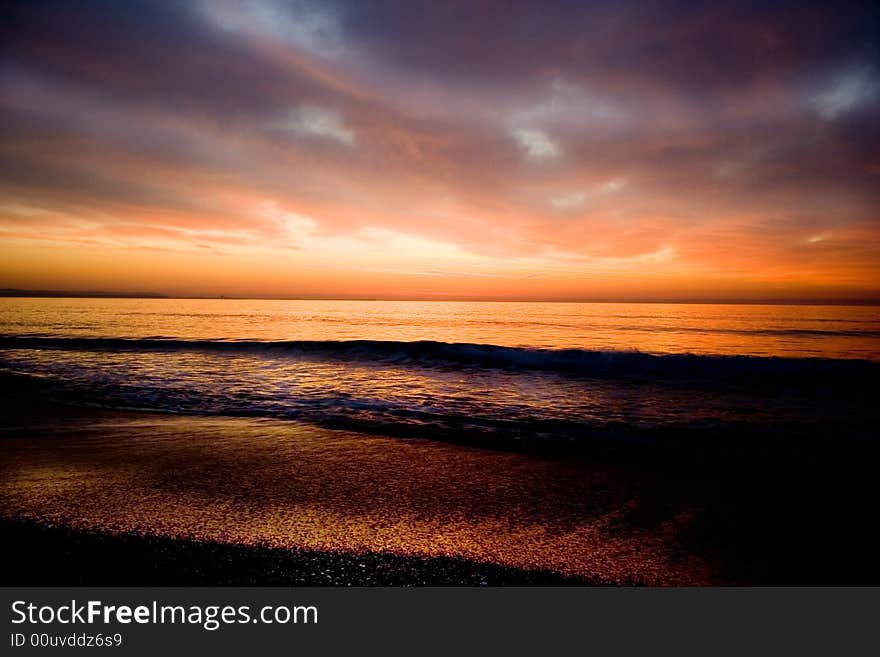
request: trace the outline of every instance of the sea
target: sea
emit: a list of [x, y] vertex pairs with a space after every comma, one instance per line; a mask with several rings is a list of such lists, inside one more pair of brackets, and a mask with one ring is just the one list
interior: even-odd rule
[[876, 306], [700, 304], [186, 299], [0, 298], [0, 369], [41, 379], [49, 399], [78, 404], [199, 416], [264, 417], [402, 438], [428, 438], [478, 446], [524, 449], [577, 449], [590, 445], [710, 446], [713, 440], [725, 442], [813, 439], [821, 431], [823, 438], [869, 440], [875, 424], [876, 386], [880, 372], [880, 313]]

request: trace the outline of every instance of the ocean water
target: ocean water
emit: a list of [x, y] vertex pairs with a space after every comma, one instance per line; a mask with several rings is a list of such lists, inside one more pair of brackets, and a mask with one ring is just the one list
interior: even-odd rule
[[265, 417], [394, 437], [430, 438], [483, 446], [551, 448], [608, 444], [675, 446], [718, 443], [870, 439], [877, 424], [876, 383], [880, 374], [880, 313], [876, 307], [746, 305], [214, 300], [140, 299], [0, 299], [0, 369], [41, 379], [50, 398], [81, 404], [204, 416]]

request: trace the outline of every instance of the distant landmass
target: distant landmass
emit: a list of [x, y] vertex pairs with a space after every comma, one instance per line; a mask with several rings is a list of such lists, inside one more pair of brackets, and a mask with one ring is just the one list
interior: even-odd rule
[[130, 293], [97, 291], [71, 291], [49, 290], [26, 290], [10, 288], [0, 289], [0, 297], [46, 297], [81, 298], [95, 297], [102, 298], [167, 298], [167, 295], [151, 292], [134, 292]]
[[857, 298], [842, 297], [834, 299], [824, 298], [691, 298], [570, 298], [562, 299], [549, 297], [543, 298], [493, 297], [489, 296], [445, 298], [427, 297], [383, 297], [352, 295], [273, 295], [261, 296], [239, 295], [180, 295], [149, 292], [70, 291], [54, 290], [26, 290], [14, 288], [0, 288], [0, 297], [113, 298], [133, 299], [138, 298], [171, 299], [223, 299], [232, 300], [241, 299], [264, 300], [367, 301], [455, 301], [478, 302], [540, 302], [563, 303], [639, 303], [680, 304], [784, 305], [880, 305], [880, 298], [875, 297]]

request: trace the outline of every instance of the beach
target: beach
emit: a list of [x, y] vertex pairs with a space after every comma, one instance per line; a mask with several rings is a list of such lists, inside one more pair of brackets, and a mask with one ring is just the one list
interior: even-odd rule
[[398, 556], [390, 553], [355, 553], [298, 549], [284, 549], [170, 538], [152, 535], [108, 533], [95, 530], [79, 530], [29, 521], [0, 521], [0, 530], [8, 542], [8, 559], [15, 567], [4, 568], [3, 584], [11, 586], [439, 586], [570, 586], [587, 584], [581, 578], [563, 576], [547, 571], [531, 571], [454, 558], [426, 558]]
[[[675, 524], [678, 511], [655, 508], [643, 533], [618, 538], [611, 527], [621, 505], [634, 493], [604, 465], [590, 467], [528, 455], [460, 447], [421, 440], [405, 441], [262, 420], [179, 417], [140, 413], [73, 410], [68, 418], [55, 417], [49, 427], [43, 414], [32, 426], [25, 420], [2, 441], [3, 482], [0, 493], [2, 515], [76, 530], [193, 540], [206, 543], [358, 554], [378, 554], [414, 557], [456, 557], [475, 563], [492, 563], [522, 570], [548, 570], [588, 582], [631, 583], [692, 576], [695, 566], [687, 561], [678, 565], [665, 557], [664, 533], [649, 526], [655, 522]], [[608, 525], [607, 547], [600, 535]]]
[[468, 447], [425, 439], [387, 438], [266, 419], [199, 417], [46, 404], [37, 381], [4, 377], [3, 407], [7, 418], [0, 443], [0, 517], [14, 557], [5, 561], [4, 583], [133, 585], [218, 584], [445, 585], [550, 585], [865, 584], [879, 580], [870, 522], [876, 499], [867, 452], [842, 458], [804, 450], [759, 460], [722, 453], [711, 460], [634, 458], [633, 453], [561, 456]]

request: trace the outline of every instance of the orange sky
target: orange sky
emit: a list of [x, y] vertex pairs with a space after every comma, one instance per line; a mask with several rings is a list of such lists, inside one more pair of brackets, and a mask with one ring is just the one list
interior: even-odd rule
[[832, 11], [823, 3], [751, 9], [708, 1], [681, 12], [663, 2], [624, 9], [617, 3], [476, 5], [465, 11], [377, 3], [367, 16], [361, 3], [195, 2], [173, 6], [15, 4], [0, 56], [0, 288], [142, 292], [178, 295], [564, 299], [880, 299], [880, 139], [877, 53], [856, 6]]

